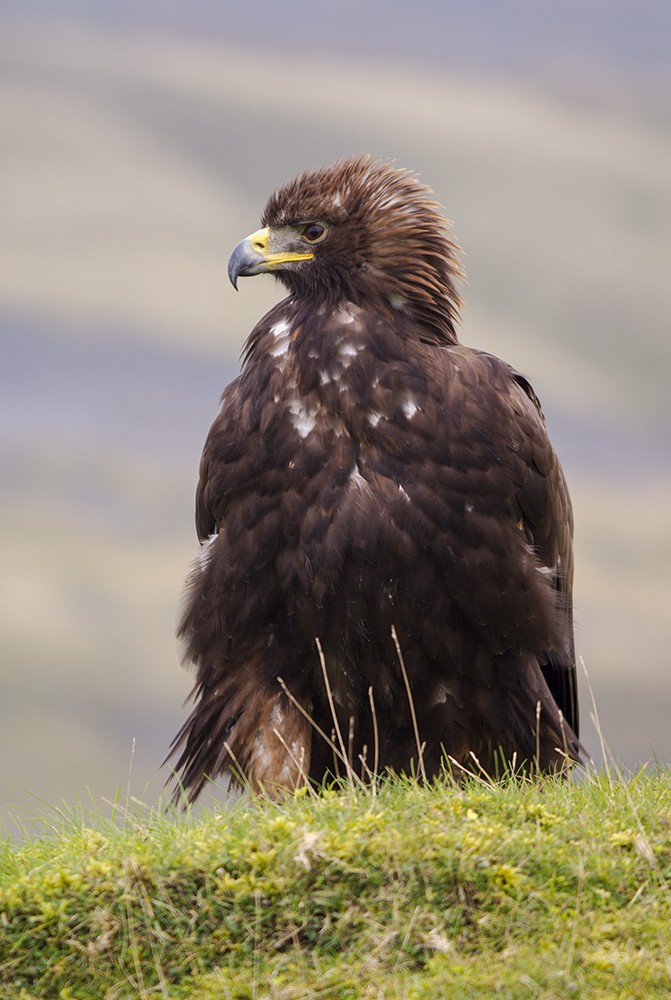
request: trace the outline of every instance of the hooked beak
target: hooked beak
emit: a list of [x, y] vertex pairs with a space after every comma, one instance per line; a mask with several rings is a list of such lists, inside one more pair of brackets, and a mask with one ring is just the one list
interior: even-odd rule
[[241, 276], [252, 276], [269, 271], [286, 262], [311, 259], [315, 255], [311, 253], [281, 252], [269, 252], [269, 244], [271, 233], [268, 228], [264, 228], [243, 239], [234, 249], [229, 259], [228, 266], [228, 276], [233, 285], [237, 290], [237, 279]]

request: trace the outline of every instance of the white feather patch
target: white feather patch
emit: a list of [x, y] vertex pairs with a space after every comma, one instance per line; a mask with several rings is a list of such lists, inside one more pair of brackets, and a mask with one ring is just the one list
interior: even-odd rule
[[275, 342], [273, 348], [270, 352], [271, 356], [276, 357], [286, 356], [289, 348], [291, 336], [291, 329], [287, 320], [283, 319], [273, 325], [270, 331], [274, 338]]
[[387, 298], [391, 306], [398, 311], [408, 313], [409, 311], [409, 301], [406, 297], [399, 294], [392, 294]]
[[287, 408], [289, 412], [291, 421], [301, 437], [306, 438], [315, 428], [317, 424], [317, 411], [307, 410], [299, 396], [295, 396], [287, 402]]
[[201, 571], [205, 571], [212, 556], [212, 546], [218, 537], [218, 533], [213, 533], [202, 544], [201, 549], [196, 558], [196, 562]]
[[349, 483], [353, 486], [360, 489], [367, 487], [368, 483], [361, 474], [357, 465], [356, 464], [350, 475], [349, 479]]
[[437, 684], [433, 692], [433, 696], [431, 700], [431, 707], [434, 707], [447, 701], [448, 697], [455, 699], [458, 693], [457, 683], [440, 680]]

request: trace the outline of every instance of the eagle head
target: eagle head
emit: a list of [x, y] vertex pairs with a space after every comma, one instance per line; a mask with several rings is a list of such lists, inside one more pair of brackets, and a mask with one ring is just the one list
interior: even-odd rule
[[237, 244], [229, 260], [228, 273], [235, 288], [239, 277], [272, 272], [295, 297], [333, 306], [345, 300], [358, 304], [364, 301], [404, 312], [441, 342], [456, 343], [456, 326], [461, 300], [454, 283], [463, 275], [457, 256], [458, 248], [445, 231], [449, 224], [441, 213], [430, 188], [420, 183], [414, 174], [364, 155], [340, 160], [333, 165], [299, 175], [276, 191], [269, 199], [261, 220], [262, 228]]

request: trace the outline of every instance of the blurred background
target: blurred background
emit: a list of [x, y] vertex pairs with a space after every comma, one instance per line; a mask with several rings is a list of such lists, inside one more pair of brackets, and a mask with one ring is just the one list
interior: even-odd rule
[[[197, 550], [192, 506], [200, 452], [224, 386], [237, 373], [239, 352], [255, 321], [282, 295], [270, 276], [231, 288], [225, 268], [231, 247], [255, 228], [269, 192], [296, 173], [364, 150], [414, 169], [436, 192], [464, 249], [468, 282], [461, 340], [500, 355], [532, 378], [572, 491], [576, 521], [576, 612], [578, 649], [589, 671], [605, 741], [625, 767], [668, 761], [671, 748], [671, 58], [671, 8], [666, 0], [412, 0], [332, 0], [328, 3], [118, 0], [0, 0], [0, 586], [0, 822], [16, 833], [15, 821], [76, 800], [101, 807], [122, 788], [144, 801], [157, 803], [167, 772], [159, 767], [188, 709], [181, 707], [192, 686], [173, 635], [184, 577]], [[587, 684], [581, 675], [584, 741], [600, 760]]]

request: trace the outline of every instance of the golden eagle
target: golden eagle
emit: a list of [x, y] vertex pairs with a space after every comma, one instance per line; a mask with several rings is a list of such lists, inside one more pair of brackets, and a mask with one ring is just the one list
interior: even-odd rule
[[365, 777], [374, 769], [437, 775], [446, 760], [500, 774], [504, 762], [551, 771], [580, 756], [572, 618], [572, 513], [564, 476], [547, 435], [538, 399], [526, 378], [488, 353], [461, 346], [454, 331], [461, 301], [454, 285], [461, 269], [432, 192], [410, 173], [363, 155], [296, 177], [270, 197], [259, 230], [236, 246], [229, 261], [230, 280], [271, 271], [290, 293], [257, 324], [247, 341], [241, 374], [227, 387], [202, 455], [195, 518], [202, 548], [190, 578], [179, 633], [197, 673], [194, 710], [175, 740], [182, 788], [194, 800], [208, 779], [231, 771], [253, 788], [273, 794], [335, 774], [333, 748], [325, 737], [339, 730], [353, 769]]

